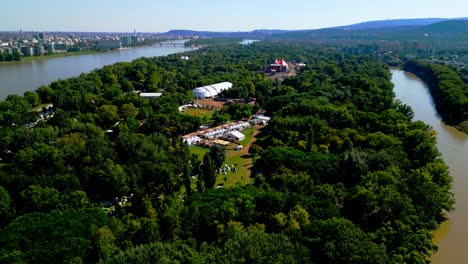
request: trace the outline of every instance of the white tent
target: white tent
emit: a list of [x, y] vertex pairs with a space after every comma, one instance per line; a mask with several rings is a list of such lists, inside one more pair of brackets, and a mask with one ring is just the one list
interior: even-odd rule
[[232, 88], [233, 84], [229, 82], [221, 82], [223, 83], [219, 83], [195, 88], [192, 92], [193, 96], [196, 98], [211, 98], [217, 95], [223, 91]]
[[240, 132], [236, 130], [230, 132], [225, 134], [224, 137], [230, 140], [243, 141], [241, 140], [245, 139], [245, 135]]
[[143, 98], [157, 98], [161, 96], [163, 94], [161, 93], [140, 93], [140, 97]]

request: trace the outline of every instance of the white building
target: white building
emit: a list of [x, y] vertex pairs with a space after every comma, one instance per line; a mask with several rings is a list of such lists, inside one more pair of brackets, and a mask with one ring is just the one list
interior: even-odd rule
[[122, 48], [122, 44], [120, 40], [99, 40], [97, 47], [103, 49], [118, 49]]
[[231, 89], [233, 85], [232, 83], [228, 82], [221, 82], [223, 83], [219, 83], [205, 86], [196, 88], [192, 91], [193, 96], [196, 98], [201, 98], [201, 99], [214, 97], [220, 93], [225, 90]]
[[189, 146], [197, 144], [203, 140], [200, 137], [196, 136], [186, 136], [188, 137], [183, 137], [183, 142], [189, 145]]
[[160, 97], [162, 94], [163, 93], [140, 93], [140, 97], [143, 98], [150, 98], [148, 99], [156, 98]]
[[226, 133], [223, 137], [229, 140], [241, 141], [245, 139], [245, 135], [240, 132], [236, 130], [233, 130], [233, 131]]

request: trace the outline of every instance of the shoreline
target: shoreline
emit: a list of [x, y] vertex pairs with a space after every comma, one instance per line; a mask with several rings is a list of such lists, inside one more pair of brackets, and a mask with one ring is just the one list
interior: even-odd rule
[[81, 51], [79, 52], [74, 52], [58, 53], [50, 55], [34, 56], [22, 57], [20, 61], [1, 61], [0, 64], [1, 65], [15, 64], [19, 64], [36, 60], [40, 60], [57, 58], [74, 56], [85, 55], [102, 53], [106, 53], [105, 52], [97, 51]]
[[138, 46], [132, 47], [125, 47], [120, 49], [114, 50], [104, 50], [100, 51], [94, 50], [90, 50], [75, 52], [56, 53], [51, 55], [32, 56], [22, 57], [20, 61], [0, 61], [0, 65], [4, 65], [19, 64], [36, 60], [41, 60], [57, 58], [75, 56], [85, 55], [102, 54], [110, 52], [115, 52], [115, 51], [132, 49], [136, 48], [149, 47], [154, 45], [157, 44], [156, 42], [155, 44]]
[[410, 69], [405, 69], [405, 67], [404, 66], [400, 67], [389, 66], [389, 69], [393, 69], [391, 68], [402, 70], [411, 73], [415, 75], [419, 78], [426, 84], [429, 91], [429, 93], [434, 102], [436, 111], [437, 113], [440, 117], [441, 121], [445, 123], [447, 125], [455, 128], [461, 132], [468, 134], [468, 120], [463, 121], [459, 123], [450, 123], [447, 119], [446, 115], [443, 114], [440, 110], [441, 106], [438, 98], [439, 95], [435, 94], [436, 93], [434, 85], [430, 82], [425, 75], [415, 71], [413, 71]]

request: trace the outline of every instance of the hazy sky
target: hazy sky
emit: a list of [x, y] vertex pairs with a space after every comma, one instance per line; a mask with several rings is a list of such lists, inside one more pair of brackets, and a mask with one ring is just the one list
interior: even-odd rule
[[73, 1], [57, 0], [1, 0], [0, 30], [49, 31], [113, 31], [128, 32], [134, 29], [140, 32], [163, 32], [173, 29], [184, 29], [222, 31], [241, 31], [257, 29], [310, 29], [343, 25], [372, 20], [377, 20], [401, 18], [454, 17], [468, 17], [468, 0], [389, 0], [385, 1], [373, 0], [232, 0], [227, 1], [223, 0], [77, 0]]

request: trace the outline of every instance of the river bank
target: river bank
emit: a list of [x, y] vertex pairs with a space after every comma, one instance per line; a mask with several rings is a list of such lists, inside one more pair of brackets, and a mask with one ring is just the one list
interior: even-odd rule
[[427, 85], [438, 113], [446, 124], [453, 126], [463, 132], [468, 134], [468, 122], [467, 115], [468, 107], [464, 104], [466, 97], [464, 93], [464, 86], [467, 86], [460, 77], [454, 71], [447, 67], [442, 65], [434, 65], [418, 61], [408, 61], [401, 69], [417, 76], [424, 81]]
[[109, 52], [86, 54], [80, 54], [80, 56], [71, 56], [47, 57], [40, 59], [34, 59], [11, 63], [0, 63], [0, 101], [10, 94], [22, 94], [27, 91], [33, 91], [42, 85], [47, 85], [56, 80], [74, 77], [101, 67], [119, 62], [128, 62], [143, 57], [165, 56], [171, 54], [192, 50], [194, 49], [182, 47], [162, 46], [154, 45], [113, 51]]
[[143, 46], [122, 48], [118, 50], [103, 50], [99, 51], [95, 50], [79, 51], [75, 52], [71, 52], [55, 53], [50, 55], [34, 56], [21, 57], [21, 61], [4, 61], [0, 62], [0, 65], [5, 64], [15, 64], [36, 60], [40, 60], [57, 58], [75, 56], [85, 55], [100, 54], [122, 50], [126, 50], [136, 48], [146, 47], [150, 47], [152, 45], [145, 45]]
[[[82, 55], [99, 54], [113, 52], [117, 52], [119, 51], [138, 48], [149, 47], [162, 43], [167, 42], [166, 40], [162, 41], [153, 42], [149, 44], [140, 45], [136, 46], [124, 47], [117, 50], [91, 50], [79, 51], [73, 52], [75, 51], [56, 53], [50, 55], [34, 56], [21, 57], [21, 61], [0, 61], [0, 66], [3, 64], [16, 64], [29, 61], [44, 59], [61, 58], [61, 57], [78, 56]], [[172, 42], [178, 43], [182, 42], [183, 43], [187, 41], [187, 40], [183, 39], [185, 40], [176, 40]]]
[[390, 68], [392, 75], [392, 81], [396, 98], [405, 104], [411, 106], [414, 112], [414, 120], [420, 120], [431, 126], [437, 133], [437, 147], [441, 154], [446, 164], [449, 168], [449, 172], [453, 179], [453, 191], [456, 202], [455, 209], [451, 211], [447, 214], [448, 220], [442, 224], [434, 233], [433, 241], [437, 245], [439, 249], [431, 258], [432, 263], [438, 264], [453, 263], [465, 263], [468, 258], [468, 251], [465, 249], [466, 237], [468, 237], [468, 228], [465, 227], [468, 222], [468, 177], [466, 177], [466, 171], [468, 171], [468, 163], [465, 161], [468, 156], [468, 135], [447, 124], [441, 120], [440, 116], [436, 110], [433, 98], [430, 93], [428, 84], [412, 73], [406, 72], [398, 68]]
[[74, 56], [85, 55], [103, 53], [107, 51], [80, 51], [78, 52], [73, 52], [55, 53], [50, 55], [36, 56], [22, 57], [22, 61], [29, 61], [39, 59], [43, 59], [56, 58], [63, 57]]
[[461, 131], [467, 134], [468, 134], [468, 120], [466, 121], [465, 121], [457, 125], [455, 125], [455, 129], [456, 128]]
[[49, 59], [67, 57], [85, 55], [99, 54], [104, 53], [111, 52], [113, 51], [80, 51], [78, 52], [74, 52], [56, 53], [49, 55], [36, 56], [32, 56], [22, 57], [20, 61], [4, 61], [0, 62], [0, 65], [5, 65], [18, 64], [26, 62], [28, 62], [36, 60], [45, 60]]

